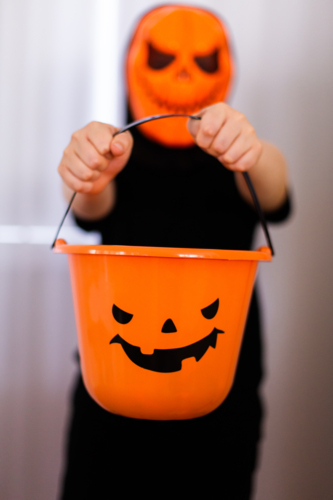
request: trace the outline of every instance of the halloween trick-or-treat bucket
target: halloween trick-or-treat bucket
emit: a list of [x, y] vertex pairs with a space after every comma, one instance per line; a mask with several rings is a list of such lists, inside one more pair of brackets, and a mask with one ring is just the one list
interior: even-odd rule
[[[273, 250], [266, 225], [262, 223], [270, 246], [251, 251], [139, 247], [99, 245], [67, 245], [64, 240], [58, 239], [53, 244], [55, 252], [68, 254], [82, 373], [85, 385], [92, 398], [104, 408], [114, 413], [128, 417], [157, 420], [188, 419], [204, 415], [212, 411], [222, 403], [232, 386], [257, 269], [258, 261], [271, 261]], [[249, 177], [244, 175], [255, 201], [258, 205]]]
[[103, 245], [66, 245], [65, 240], [57, 240], [54, 251], [68, 254], [83, 378], [88, 392], [102, 407], [114, 413], [129, 417], [161, 420], [199, 417], [215, 409], [226, 397], [232, 385], [257, 268], [258, 262], [271, 260], [271, 251], [266, 247], [253, 251], [206, 250], [109, 246]]

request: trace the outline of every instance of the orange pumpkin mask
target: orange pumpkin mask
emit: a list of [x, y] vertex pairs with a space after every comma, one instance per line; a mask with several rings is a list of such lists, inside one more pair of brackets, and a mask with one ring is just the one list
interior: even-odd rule
[[[126, 70], [129, 106], [134, 119], [140, 119], [150, 115], [158, 114], [181, 113], [192, 114], [207, 106], [224, 100], [229, 90], [233, 69], [233, 65], [226, 28], [216, 16], [205, 10], [193, 7], [181, 6], [164, 6], [155, 9], [144, 16], [139, 23], [130, 44], [127, 57]], [[150, 139], [168, 147], [188, 147], [194, 145], [193, 140], [186, 127], [186, 119], [175, 118], [141, 125], [141, 131]]]

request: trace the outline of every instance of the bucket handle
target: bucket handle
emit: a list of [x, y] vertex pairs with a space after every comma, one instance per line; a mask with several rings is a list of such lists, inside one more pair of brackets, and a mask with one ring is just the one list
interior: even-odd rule
[[[258, 199], [253, 185], [248, 172], [242, 172], [244, 178], [251, 195], [253, 202], [263, 230], [266, 238], [266, 241], [270, 249], [273, 257], [275, 254], [270, 236], [265, 218]], [[160, 119], [172, 117], [187, 117], [195, 120], [199, 120], [202, 118], [194, 115], [182, 114], [163, 114], [161, 115], [156, 115], [144, 118], [131, 123], [125, 126], [116, 132], [113, 137], [130, 129], [134, 127], [142, 124], [148, 122]], [[51, 249], [53, 249], [63, 224], [67, 216], [76, 195], [76, 192], [74, 192], [70, 200], [67, 208], [58, 228], [56, 235], [52, 244]]]

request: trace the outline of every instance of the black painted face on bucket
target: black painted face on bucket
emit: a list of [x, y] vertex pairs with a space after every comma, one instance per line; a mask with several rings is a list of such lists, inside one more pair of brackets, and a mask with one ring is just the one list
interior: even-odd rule
[[[139, 367], [156, 372], [163, 373], [170, 373], [182, 370], [182, 361], [188, 358], [194, 357], [198, 363], [207, 351], [209, 347], [216, 348], [217, 334], [222, 334], [225, 332], [214, 327], [210, 334], [196, 342], [183, 347], [171, 349], [155, 349], [153, 354], [142, 354], [140, 348], [129, 343], [122, 339], [120, 335], [116, 335], [110, 342], [110, 344], [120, 344], [128, 358]], [[122, 310], [114, 304], [112, 310], [113, 316], [117, 322], [124, 325], [132, 321], [133, 315]], [[219, 298], [216, 301], [201, 310], [202, 315], [208, 320], [212, 319], [216, 316], [219, 306]], [[170, 317], [164, 322], [161, 333], [171, 334], [177, 332], [176, 326]]]

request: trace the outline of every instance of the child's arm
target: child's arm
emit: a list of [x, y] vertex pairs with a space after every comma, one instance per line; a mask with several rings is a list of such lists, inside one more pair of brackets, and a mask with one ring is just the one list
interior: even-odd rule
[[75, 190], [77, 193], [72, 208], [75, 214], [84, 219], [89, 220], [99, 219], [108, 214], [115, 204], [115, 187], [112, 181], [115, 177], [125, 166], [131, 153], [133, 142], [131, 134], [126, 132], [117, 136], [113, 139], [113, 134], [118, 130], [113, 126], [97, 122], [92, 122], [82, 129], [74, 133], [69, 144], [64, 151], [58, 170], [64, 182], [64, 190], [65, 196], [69, 200]]
[[285, 160], [279, 150], [272, 145], [258, 139], [254, 129], [247, 120], [245, 116], [223, 103], [218, 103], [202, 110], [197, 114], [203, 118], [199, 121], [189, 119], [188, 128], [198, 146], [215, 157], [227, 168], [235, 172], [237, 186], [241, 195], [248, 203], [252, 204], [252, 199], [246, 185], [243, 177], [240, 172], [248, 170], [263, 210], [267, 212], [272, 211], [280, 207], [287, 197], [287, 172]]
[[[200, 111], [201, 121], [189, 120], [188, 127], [196, 143], [208, 153], [216, 157], [227, 168], [235, 172], [237, 186], [241, 195], [249, 204], [253, 202], [241, 173], [248, 169], [263, 210], [269, 212], [279, 208], [287, 196], [287, 173], [285, 161], [279, 150], [272, 145], [259, 140], [256, 135], [254, 128], [250, 125], [245, 116], [223, 103], [218, 103]], [[118, 130], [113, 126], [97, 122], [92, 122], [82, 129], [74, 133], [69, 144], [65, 150], [58, 171], [64, 182], [65, 197], [69, 200], [74, 190], [78, 193], [72, 207], [75, 214], [86, 220], [97, 220], [108, 214], [114, 206], [116, 195], [113, 180], [126, 164], [131, 153], [133, 142], [131, 134], [126, 132], [113, 138], [113, 134]]]

